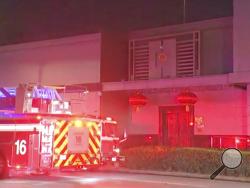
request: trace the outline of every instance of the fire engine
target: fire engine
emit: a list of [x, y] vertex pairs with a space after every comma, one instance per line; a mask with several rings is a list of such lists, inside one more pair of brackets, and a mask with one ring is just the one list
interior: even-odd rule
[[108, 162], [115, 164], [125, 159], [119, 155], [119, 138], [116, 132], [117, 126], [117, 122], [109, 118], [103, 119], [87, 116], [70, 114], [70, 103], [63, 101], [55, 89], [46, 87], [39, 87], [27, 85], [20, 85], [17, 89], [9, 88], [0, 88], [0, 105], [1, 109], [0, 116], [0, 176], [4, 177], [21, 173], [21, 174], [44, 173], [52, 170], [77, 169], [86, 169], [99, 166]]

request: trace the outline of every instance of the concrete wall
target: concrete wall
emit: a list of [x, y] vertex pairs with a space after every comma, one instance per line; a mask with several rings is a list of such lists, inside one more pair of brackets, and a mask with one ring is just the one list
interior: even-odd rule
[[241, 89], [237, 88], [226, 88], [224, 89], [220, 89], [213, 91], [201, 91], [196, 93], [199, 99], [195, 106], [195, 116], [203, 117], [204, 123], [204, 127], [202, 130], [198, 130], [196, 126], [195, 130], [195, 134], [200, 135], [247, 135], [246, 124], [246, 120], [244, 116], [246, 108], [246, 90]]
[[124, 130], [128, 131], [126, 129], [129, 123], [128, 121], [130, 116], [128, 112], [129, 112], [128, 94], [126, 92], [122, 91], [118, 91], [114, 92], [103, 92], [101, 96], [101, 117], [110, 117], [116, 121], [118, 122], [119, 131], [122, 136], [124, 132]]
[[230, 26], [224, 26], [222, 27], [214, 28], [203, 30], [201, 32], [201, 62], [200, 64], [201, 68], [200, 73], [201, 71], [201, 75], [220, 74], [228, 73], [233, 72], [233, 38], [232, 27]]
[[158, 106], [150, 104], [149, 104], [146, 106], [141, 108], [137, 111], [131, 109], [131, 111], [130, 122], [127, 128], [128, 129], [128, 133], [129, 135], [138, 134], [158, 134], [159, 132], [159, 110]]
[[249, 136], [250, 134], [250, 84], [248, 84], [247, 87], [247, 92], [246, 96], [247, 94], [246, 106], [246, 110], [244, 115], [244, 119], [246, 122], [246, 124], [245, 129]]
[[126, 32], [122, 31], [114, 31], [110, 30], [112, 31], [105, 31], [102, 33], [101, 56], [101, 81], [104, 82], [110, 82], [126, 80], [128, 79], [128, 37]]
[[190, 32], [195, 31], [200, 31], [201, 36], [200, 37], [200, 69], [201, 75], [222, 74], [233, 72], [233, 30], [232, 17], [228, 17], [222, 18], [215, 19], [176, 25], [143, 30], [135, 31], [130, 33], [129, 38], [131, 40], [147, 38], [154, 37], [173, 35], [180, 33]]
[[[197, 88], [192, 90], [198, 97], [198, 101], [195, 105], [195, 116], [202, 117], [204, 121], [204, 128], [199, 131], [195, 125], [195, 135], [247, 135], [250, 127], [247, 127], [246, 117], [246, 90], [230, 87], [224, 87], [226, 88], [221, 87], [210, 89], [201, 88]], [[169, 106], [178, 105], [176, 97], [180, 92], [175, 92], [171, 92], [150, 94], [145, 93], [148, 99], [148, 104], [140, 109], [139, 111], [131, 111], [131, 115], [129, 118], [129, 122], [128, 126], [129, 134], [157, 134], [159, 131], [159, 106]]]
[[101, 38], [100, 34], [94, 34], [90, 35], [86, 35], [45, 41], [28, 43], [0, 47], [0, 73], [1, 77], [0, 82], [0, 86], [15, 86], [21, 83], [40, 83], [43, 85], [62, 85], [82, 83], [91, 83], [100, 81], [100, 72], [101, 50]]
[[234, 14], [233, 21], [234, 43], [234, 72], [241, 72], [250, 71], [250, 42], [249, 38], [250, 28], [250, 13], [249, 15], [250, 9], [250, 1], [246, 0], [234, 0]]
[[148, 103], [143, 107], [142, 107], [137, 111], [130, 108], [130, 120], [129, 118], [130, 123], [128, 125], [128, 134], [158, 134], [159, 132], [159, 106], [176, 105], [176, 97], [177, 93], [171, 93], [167, 92], [169, 93], [160, 93], [150, 94], [144, 93], [148, 100]]

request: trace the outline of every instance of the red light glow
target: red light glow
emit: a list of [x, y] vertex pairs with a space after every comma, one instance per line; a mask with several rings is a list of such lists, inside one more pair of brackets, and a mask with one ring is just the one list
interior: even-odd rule
[[150, 142], [151, 144], [153, 140], [152, 136], [146, 136], [145, 138], [145, 142], [150, 144]]
[[16, 165], [16, 169], [20, 169], [22, 167], [20, 165]]
[[235, 139], [235, 143], [238, 144], [240, 143], [240, 139], [236, 138]]

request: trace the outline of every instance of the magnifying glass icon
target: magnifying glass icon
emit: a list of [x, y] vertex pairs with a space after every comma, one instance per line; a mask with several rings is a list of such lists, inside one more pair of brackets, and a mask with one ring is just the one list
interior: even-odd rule
[[225, 168], [234, 169], [240, 166], [242, 162], [242, 156], [241, 152], [237, 149], [233, 148], [227, 148], [223, 153], [221, 157], [222, 164], [210, 177], [210, 179], [214, 180], [216, 176]]

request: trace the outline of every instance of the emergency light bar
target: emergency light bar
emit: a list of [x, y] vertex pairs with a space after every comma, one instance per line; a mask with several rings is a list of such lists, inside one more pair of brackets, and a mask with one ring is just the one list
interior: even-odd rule
[[38, 88], [39, 87], [34, 87], [32, 97], [35, 98], [40, 98], [45, 99], [56, 100], [61, 101], [62, 99], [55, 89], [46, 87]]
[[16, 88], [0, 88], [0, 98], [2, 98], [15, 97], [16, 95]]
[[[44, 99], [57, 100], [61, 101], [62, 100], [61, 96], [57, 93], [56, 89], [47, 87], [33, 87], [33, 89], [32, 93], [30, 97], [35, 98], [40, 98]], [[16, 88], [0, 88], [0, 98], [16, 97]]]

